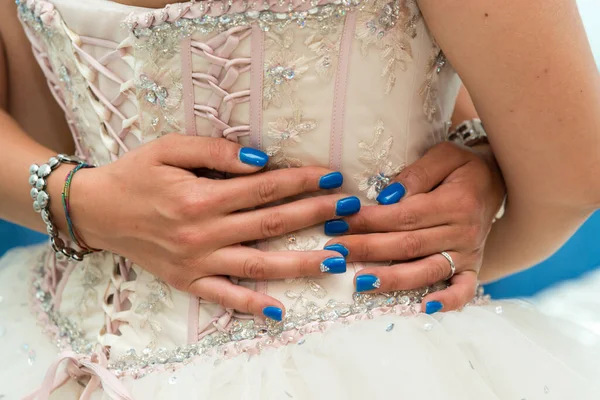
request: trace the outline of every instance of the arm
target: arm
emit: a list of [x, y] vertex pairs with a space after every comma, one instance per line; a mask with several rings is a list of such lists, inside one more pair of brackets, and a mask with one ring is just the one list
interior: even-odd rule
[[583, 222], [600, 203], [600, 140], [598, 136], [600, 125], [600, 79], [574, 1], [570, 0], [507, 0], [501, 3], [491, 0], [420, 0], [420, 6], [430, 28], [471, 94], [475, 105], [485, 123], [493, 150], [506, 181], [508, 200], [505, 216], [495, 224], [486, 244], [482, 280], [492, 280], [528, 267], [552, 254]]

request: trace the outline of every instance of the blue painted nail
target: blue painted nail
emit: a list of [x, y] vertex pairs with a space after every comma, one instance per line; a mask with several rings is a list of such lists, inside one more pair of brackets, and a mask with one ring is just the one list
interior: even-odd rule
[[347, 257], [349, 254], [349, 250], [344, 246], [340, 244], [330, 244], [332, 245], [325, 246], [324, 249], [325, 250], [335, 251], [341, 254], [342, 254], [343, 257]]
[[373, 275], [367, 274], [363, 274], [365, 275], [360, 275], [356, 277], [356, 291], [361, 292], [368, 291], [376, 289], [380, 287], [381, 283], [379, 278]]
[[332, 257], [326, 259], [322, 261], [320, 268], [322, 273], [339, 274], [346, 272], [346, 261], [344, 257]]
[[239, 154], [239, 158], [241, 162], [251, 165], [255, 166], [262, 167], [266, 165], [269, 159], [267, 154], [259, 150], [253, 148], [245, 147], [240, 149]]
[[282, 319], [282, 315], [283, 313], [281, 308], [273, 306], [268, 306], [263, 309], [263, 313], [266, 317], [277, 321], [281, 321]]
[[406, 188], [402, 184], [398, 182], [394, 182], [382, 190], [376, 199], [379, 204], [384, 205], [388, 205], [398, 203], [406, 193]]
[[426, 304], [426, 311], [425, 309], [426, 314], [433, 314], [441, 310], [443, 307], [442, 303], [438, 301], [431, 301]]
[[336, 206], [336, 216], [347, 216], [358, 213], [361, 207], [360, 200], [354, 196], [344, 198], [337, 201]]
[[324, 231], [326, 235], [331, 236], [341, 235], [349, 230], [349, 225], [343, 220], [337, 219], [327, 221], [324, 225]]
[[343, 183], [343, 175], [339, 172], [332, 172], [321, 177], [319, 181], [319, 187], [322, 189], [335, 189], [341, 187]]

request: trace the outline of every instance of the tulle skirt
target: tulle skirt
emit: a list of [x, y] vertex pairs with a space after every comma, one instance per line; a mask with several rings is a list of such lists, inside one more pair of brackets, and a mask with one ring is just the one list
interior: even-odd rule
[[[579, 326], [543, 315], [532, 305], [519, 301], [502, 301], [476, 306], [469, 306], [458, 312], [411, 316], [385, 315], [348, 324], [334, 324], [325, 331], [306, 335], [301, 341], [281, 347], [264, 349], [259, 355], [242, 354], [226, 360], [217, 356], [201, 358], [172, 371], [153, 372], [139, 379], [125, 377], [120, 380], [134, 399], [246, 399], [251, 400], [292, 399], [309, 400], [388, 399], [475, 400], [489, 399], [526, 400], [545, 399], [600, 399], [600, 337]], [[34, 391], [41, 384], [48, 366], [56, 359], [58, 351], [42, 331], [29, 311], [27, 277], [31, 250], [12, 251], [0, 261], [0, 295], [4, 298], [0, 304], [0, 396], [3, 400], [18, 399]], [[77, 399], [84, 389], [74, 379], [52, 394], [53, 399]], [[111, 393], [100, 388], [92, 394], [92, 399], [109, 399]]]

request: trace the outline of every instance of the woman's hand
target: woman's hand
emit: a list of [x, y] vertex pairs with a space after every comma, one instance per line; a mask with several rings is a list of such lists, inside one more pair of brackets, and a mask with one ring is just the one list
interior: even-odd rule
[[[269, 160], [266, 154], [223, 139], [193, 137], [171, 134], [136, 149], [112, 164], [80, 172], [72, 184], [71, 205], [74, 224], [82, 238], [89, 246], [111, 251], [126, 257], [179, 290], [187, 291], [209, 301], [244, 312], [260, 315], [266, 312], [270, 318], [281, 319], [283, 305], [275, 299], [234, 284], [226, 277], [249, 278], [258, 280], [317, 275], [326, 269], [330, 273], [340, 273], [346, 270], [345, 260], [333, 251], [287, 252], [265, 252], [238, 244], [281, 235], [320, 223], [336, 215], [349, 215], [361, 209], [357, 197], [339, 202], [342, 195], [334, 194], [313, 197], [260, 209], [253, 208], [292, 196], [341, 187], [342, 175], [322, 168], [312, 167], [273, 171], [251, 175], [261, 169]], [[200, 168], [226, 172], [244, 176], [223, 180], [213, 180], [197, 176], [191, 171]]]
[[449, 281], [450, 285], [447, 289], [430, 294], [423, 301], [427, 312], [446, 311], [461, 308], [473, 298], [476, 290], [478, 272], [481, 266], [483, 247], [494, 218], [502, 203], [505, 191], [502, 177], [495, 165], [488, 145], [472, 149], [445, 142], [432, 147], [420, 160], [403, 170], [391, 184], [381, 192], [377, 199], [380, 205], [364, 207], [360, 213], [346, 219], [350, 228], [347, 236], [330, 241], [327, 245], [338, 243], [349, 249], [348, 261], [380, 261], [395, 260], [394, 265], [362, 269], [356, 276], [356, 289], [360, 292], [365, 291], [380, 292], [421, 288], [449, 278], [451, 274], [450, 262], [440, 253], [446, 251], [456, 264], [456, 271]]

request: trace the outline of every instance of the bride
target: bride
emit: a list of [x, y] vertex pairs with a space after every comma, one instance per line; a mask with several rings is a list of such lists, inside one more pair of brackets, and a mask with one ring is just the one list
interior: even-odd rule
[[0, 398], [71, 399], [356, 399], [360, 398], [493, 399], [597, 399], [600, 392], [600, 338], [590, 334], [585, 343], [574, 340], [582, 330], [544, 316], [524, 302], [492, 302], [476, 289], [478, 280], [490, 281], [523, 269], [552, 254], [600, 204], [599, 77], [573, 0], [488, 1], [460, 0], [329, 0], [197, 1], [169, 4], [162, 0], [19, 0], [0, 4], [0, 132], [0, 217], [49, 234], [51, 244], [12, 251], [0, 261], [0, 320], [3, 324]]

